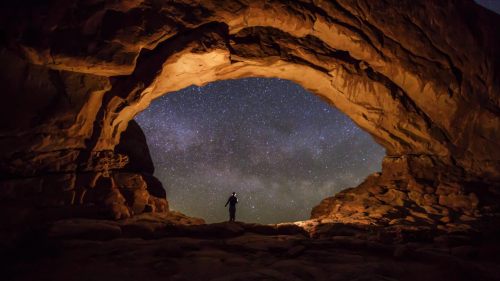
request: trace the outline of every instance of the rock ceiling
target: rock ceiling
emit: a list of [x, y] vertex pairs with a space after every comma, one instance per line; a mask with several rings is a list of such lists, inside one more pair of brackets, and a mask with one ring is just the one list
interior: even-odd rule
[[109, 212], [117, 219], [141, 212], [168, 208], [159, 184], [151, 175], [149, 164], [142, 171], [129, 163], [138, 153], [114, 148], [120, 143], [140, 136], [140, 129], [120, 139], [131, 119], [159, 96], [193, 84], [201, 85], [217, 80], [256, 76], [289, 79], [320, 96], [342, 111], [387, 149], [382, 173], [370, 177], [361, 186], [328, 199], [313, 210], [313, 217], [325, 217], [371, 223], [375, 221], [389, 223], [425, 221], [431, 224], [450, 224], [455, 217], [462, 222], [480, 217], [482, 200], [497, 190], [500, 177], [500, 98], [500, 17], [469, 1], [372, 1], [368, 0], [300, 1], [227, 0], [171, 1], [129, 0], [125, 1], [52, 1], [47, 5], [18, 3], [2, 4], [0, 58], [3, 64], [0, 80], [3, 86], [0, 114], [0, 168], [3, 180], [0, 192], [5, 200], [21, 201], [27, 206], [73, 207], [86, 214], [90, 206], [99, 206], [97, 213]]

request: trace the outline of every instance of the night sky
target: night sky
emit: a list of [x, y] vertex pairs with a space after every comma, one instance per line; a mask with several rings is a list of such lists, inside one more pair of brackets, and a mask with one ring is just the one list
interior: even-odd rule
[[194, 86], [164, 96], [156, 100], [144, 111], [135, 118], [144, 130], [156, 169], [155, 174], [164, 184], [171, 208], [192, 216], [203, 217], [208, 223], [227, 220], [228, 212], [224, 205], [231, 192], [236, 191], [239, 199], [236, 219], [248, 222], [271, 223], [309, 219], [311, 209], [324, 198], [331, 196], [340, 190], [358, 185], [366, 176], [381, 169], [381, 161], [385, 152], [370, 136], [359, 128], [345, 115], [293, 82], [277, 79], [249, 78], [237, 80], [218, 81], [199, 88]]
[[477, 3], [491, 10], [495, 11], [495, 12], [500, 14], [500, 0], [476, 0]]

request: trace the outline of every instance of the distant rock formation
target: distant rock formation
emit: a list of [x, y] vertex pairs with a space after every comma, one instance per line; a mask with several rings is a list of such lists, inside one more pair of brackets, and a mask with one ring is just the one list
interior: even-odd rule
[[371, 175], [361, 184], [357, 187], [347, 189], [330, 198], [326, 198], [317, 206], [312, 209], [311, 218], [320, 220], [325, 219], [331, 222], [385, 226], [403, 225], [412, 228], [425, 227], [432, 230], [445, 231], [471, 231], [474, 223], [485, 214], [494, 214], [500, 211], [496, 202], [498, 195], [489, 197], [484, 195], [488, 194], [493, 195], [498, 193], [498, 186], [475, 181], [464, 181], [460, 172], [451, 170], [447, 167], [431, 166], [432, 160], [421, 156], [406, 156], [394, 158], [386, 157], [383, 162], [383, 172]]
[[120, 142], [115, 148], [115, 153], [123, 154], [128, 156], [129, 162], [122, 169], [132, 172], [146, 173], [152, 175], [154, 172], [154, 166], [151, 157], [149, 149], [147, 145], [146, 138], [140, 126], [135, 120], [131, 120], [128, 125], [126, 130], [121, 134]]
[[382, 174], [369, 177], [362, 185], [325, 200], [313, 212], [313, 217], [325, 217], [369, 223], [407, 223], [423, 221], [448, 227], [454, 223], [474, 221], [496, 211], [500, 177], [500, 50], [500, 17], [468, 0], [419, 1], [401, 0], [378, 1], [364, 0], [307, 1], [215, 0], [161, 2], [148, 0], [132, 1], [50, 1], [39, 4], [21, 0], [2, 3], [0, 25], [2, 102], [0, 106], [0, 195], [4, 216], [14, 222], [27, 217], [76, 216], [100, 206], [99, 211], [117, 219], [153, 209], [164, 210], [166, 203], [160, 185], [151, 175], [152, 168], [148, 159], [139, 157], [146, 148], [126, 143], [140, 141], [130, 120], [159, 96], [193, 84], [202, 85], [217, 80], [256, 76], [289, 79], [318, 95], [342, 111], [387, 149]]

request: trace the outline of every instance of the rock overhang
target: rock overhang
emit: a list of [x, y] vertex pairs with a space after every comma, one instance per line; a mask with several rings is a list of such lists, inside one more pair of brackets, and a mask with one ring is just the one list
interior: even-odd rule
[[[500, 176], [500, 155], [497, 149], [500, 124], [498, 101], [499, 80], [495, 76], [498, 72], [500, 54], [495, 48], [500, 39], [495, 28], [500, 19], [467, 0], [451, 5], [451, 1], [433, 2], [393, 1], [390, 6], [371, 1], [292, 2], [272, 1], [180, 1], [161, 3], [152, 1], [90, 2], [74, 0], [56, 6], [52, 3], [24, 9], [12, 7], [3, 11], [19, 17], [4, 17], [5, 43], [2, 48], [2, 59], [11, 61], [7, 68], [15, 70], [21, 64], [23, 70], [2, 73], [2, 79], [7, 86], [7, 99], [34, 101], [33, 91], [40, 90], [39, 101], [16, 109], [18, 114], [28, 116], [25, 122], [4, 119], [2, 161], [1, 169], [7, 180], [28, 175], [44, 178], [47, 173], [74, 174], [110, 171], [117, 173], [126, 166], [127, 158], [113, 152], [131, 119], [157, 97], [193, 84], [201, 85], [218, 80], [257, 76], [289, 79], [320, 96], [345, 113], [387, 149], [387, 162], [398, 163], [384, 169], [382, 178], [374, 185], [407, 191], [414, 179], [434, 182], [423, 186], [436, 189], [443, 182], [487, 182], [495, 185]], [[406, 176], [405, 188], [392, 184], [400, 175]], [[20, 22], [28, 12], [37, 15], [28, 22]], [[389, 205], [401, 202], [387, 199]], [[20, 89], [13, 83], [26, 85]], [[457, 186], [456, 194], [464, 191]]]

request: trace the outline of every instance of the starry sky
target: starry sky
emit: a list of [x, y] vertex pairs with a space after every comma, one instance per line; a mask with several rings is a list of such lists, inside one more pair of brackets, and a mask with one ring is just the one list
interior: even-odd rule
[[279, 79], [249, 78], [214, 82], [203, 87], [192, 86], [179, 91], [165, 95], [155, 101], [135, 118], [145, 133], [155, 166], [155, 176], [161, 180], [165, 187], [171, 208], [191, 216], [202, 217], [208, 222], [217, 222], [227, 220], [228, 212], [224, 205], [232, 191], [236, 191], [239, 199], [236, 219], [247, 222], [270, 223], [303, 220], [309, 218], [311, 209], [324, 198], [331, 196], [340, 190], [358, 185], [366, 176], [381, 169], [381, 161], [386, 151], [345, 115], [293, 82]]

